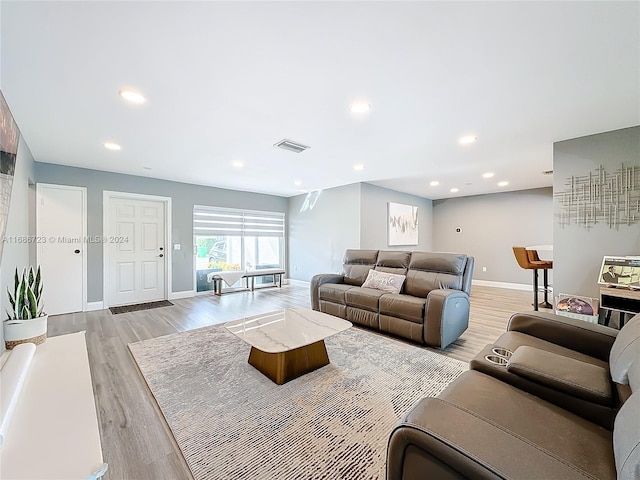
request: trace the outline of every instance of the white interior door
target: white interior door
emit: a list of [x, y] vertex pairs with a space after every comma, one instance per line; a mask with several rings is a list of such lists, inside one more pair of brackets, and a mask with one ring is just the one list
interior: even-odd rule
[[37, 261], [41, 268], [43, 284], [43, 304], [45, 313], [51, 315], [82, 311], [85, 299], [86, 281], [85, 267], [86, 263], [86, 188], [44, 184], [37, 184], [36, 228], [37, 232]]
[[166, 270], [165, 265], [166, 257], [165, 203], [161, 201], [109, 196], [108, 201], [108, 227], [105, 236], [105, 248], [109, 248], [107, 270], [108, 306], [135, 304], [166, 299]]

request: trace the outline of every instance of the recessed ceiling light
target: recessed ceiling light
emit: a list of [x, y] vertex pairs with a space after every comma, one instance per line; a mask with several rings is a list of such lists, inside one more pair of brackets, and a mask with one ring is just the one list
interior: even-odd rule
[[371, 107], [371, 105], [367, 103], [361, 102], [356, 102], [358, 103], [353, 103], [350, 108], [351, 112], [354, 113], [366, 113], [370, 111]]
[[362, 164], [355, 164], [353, 167], [354, 170], [357, 171], [362, 171], [364, 169], [364, 165]]
[[494, 173], [492, 172], [487, 172], [483, 174], [482, 177], [487, 179], [490, 178], [494, 177]]
[[437, 186], [441, 183], [439, 181], [435, 180], [430, 182], [430, 186]]
[[102, 145], [104, 145], [104, 147], [110, 150], [115, 151], [121, 150], [121, 146], [118, 144], [111, 142], [106, 142]]
[[126, 89], [122, 89], [119, 93], [121, 97], [128, 101], [132, 103], [140, 104], [144, 103], [147, 99], [140, 93], [132, 90]]
[[300, 180], [295, 180], [294, 183], [295, 186], [300, 186], [302, 183], [302, 181]]
[[497, 185], [501, 187], [503, 187], [509, 185], [509, 182], [507, 181], [499, 181]]
[[474, 143], [477, 139], [477, 137], [473, 135], [467, 135], [469, 136], [464, 136], [459, 139], [459, 143], [463, 145]]
[[232, 162], [232, 166], [236, 167], [237, 168], [242, 168], [244, 166], [244, 162], [239, 160], [237, 160]]
[[459, 189], [454, 187], [455, 188], [451, 188], [450, 191], [452, 193], [456, 193], [460, 190]]

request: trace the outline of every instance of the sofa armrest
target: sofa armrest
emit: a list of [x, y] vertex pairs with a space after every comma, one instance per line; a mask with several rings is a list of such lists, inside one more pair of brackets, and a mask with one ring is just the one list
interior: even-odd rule
[[551, 352], [528, 346], [519, 346], [511, 356], [506, 367], [508, 371], [539, 384], [584, 400], [606, 406], [612, 405], [613, 401], [611, 382], [608, 369]]
[[515, 313], [510, 319], [506, 330], [520, 332], [593, 357], [604, 361], [608, 361], [611, 348], [619, 330], [608, 327], [550, 313], [542, 312]]
[[444, 348], [454, 341], [467, 329], [468, 325], [470, 307], [469, 296], [464, 292], [458, 290], [448, 289], [438, 289], [430, 291], [427, 297], [425, 307], [423, 333], [425, 343], [430, 346]]
[[318, 274], [311, 278], [310, 287], [310, 292], [312, 309], [318, 311], [320, 310], [319, 303], [319, 295], [318, 290], [321, 285], [327, 283], [341, 284], [344, 283], [344, 276], [337, 274]]
[[424, 398], [413, 407], [394, 429], [389, 439], [387, 451], [387, 480], [416, 480], [425, 478], [470, 479], [524, 478], [584, 478], [583, 472], [577, 471], [552, 453], [495, 422], [476, 413], [438, 398]]

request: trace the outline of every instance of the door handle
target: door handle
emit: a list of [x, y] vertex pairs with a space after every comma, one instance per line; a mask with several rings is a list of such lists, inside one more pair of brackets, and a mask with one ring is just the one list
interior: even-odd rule
[[74, 252], [75, 254], [79, 254], [81, 252], [79, 251], [81, 250], [78, 249], [74, 250]]
[[161, 259], [164, 255], [163, 254], [159, 254], [158, 258], [159, 256]]

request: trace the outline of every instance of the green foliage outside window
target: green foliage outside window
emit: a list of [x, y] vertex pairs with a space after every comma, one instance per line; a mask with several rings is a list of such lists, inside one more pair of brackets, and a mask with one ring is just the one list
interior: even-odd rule
[[206, 268], [209, 269], [219, 269], [223, 271], [237, 271], [241, 270], [240, 265], [241, 264], [235, 263], [231, 264], [223, 261], [219, 261], [215, 262], [212, 262], [208, 263]]

